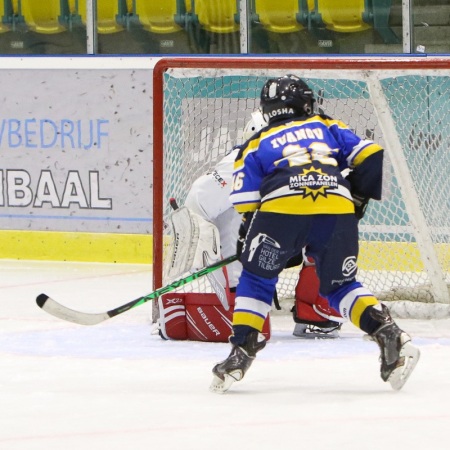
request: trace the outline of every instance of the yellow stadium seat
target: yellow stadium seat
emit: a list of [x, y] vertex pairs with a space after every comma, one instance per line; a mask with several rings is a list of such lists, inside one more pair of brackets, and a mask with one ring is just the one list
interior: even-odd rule
[[206, 31], [223, 34], [239, 31], [239, 25], [235, 20], [238, 10], [236, 0], [195, 0], [194, 5], [195, 10], [194, 12], [200, 24]]
[[[97, 0], [97, 30], [99, 34], [109, 34], [119, 32], [124, 30], [124, 27], [118, 23], [116, 17], [119, 13], [119, 4], [118, 0]], [[71, 13], [78, 13], [81, 17], [82, 22], [86, 24], [86, 0], [69, 0], [69, 5]], [[76, 11], [76, 3], [78, 3], [78, 11]]]
[[6, 4], [5, 0], [0, 0], [0, 33], [2, 33], [6, 32], [10, 30], [10, 28], [7, 24], [3, 23], [3, 19], [8, 17], [8, 12], [6, 9]]
[[365, 10], [365, 0], [347, 0], [338, 2], [335, 0], [316, 0], [318, 12], [321, 16], [323, 22], [327, 29], [338, 32], [348, 33], [364, 31], [372, 27], [363, 21], [363, 14]]
[[[292, 33], [304, 29], [297, 19], [297, 15], [301, 12], [299, 8], [300, 3], [299, 0], [254, 0], [255, 4], [254, 9], [259, 21], [265, 29], [272, 32], [281, 33]], [[314, 6], [314, 0], [308, 0], [308, 6], [313, 9]], [[307, 14], [307, 11], [303, 12]]]
[[[21, 0], [21, 11], [20, 11], [24, 18], [26, 24], [30, 30], [38, 33], [49, 34], [54, 34], [66, 31], [65, 27], [59, 23], [60, 9], [60, 0], [48, 0], [44, 1], [40, 0]], [[13, 2], [13, 8], [15, 2]]]
[[175, 16], [177, 13], [177, 0], [136, 0], [136, 13], [138, 16], [140, 22], [146, 30], [155, 33], [163, 34], [172, 33], [179, 31], [182, 29], [175, 21]]

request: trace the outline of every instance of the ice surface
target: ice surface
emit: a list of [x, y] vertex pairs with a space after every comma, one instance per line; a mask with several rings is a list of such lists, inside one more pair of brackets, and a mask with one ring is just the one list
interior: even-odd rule
[[449, 449], [448, 430], [450, 423], [450, 319], [429, 321], [399, 320], [399, 324], [413, 336], [413, 342], [421, 348], [422, 358], [404, 389], [397, 393], [379, 378], [377, 345], [362, 340], [362, 333], [351, 325], [345, 325], [338, 340], [306, 341], [292, 337], [293, 323], [289, 316], [273, 316], [273, 338], [257, 359], [243, 381], [234, 384], [228, 394], [218, 395], [208, 392], [212, 366], [230, 353], [228, 344], [165, 341], [151, 333], [150, 302], [98, 325], [85, 327], [58, 320], [36, 307], [35, 298], [42, 291], [68, 306], [85, 311], [102, 312], [125, 303], [151, 291], [151, 272], [149, 266], [15, 261], [0, 261], [0, 450], [49, 450], [123, 450], [258, 449], [402, 450]]

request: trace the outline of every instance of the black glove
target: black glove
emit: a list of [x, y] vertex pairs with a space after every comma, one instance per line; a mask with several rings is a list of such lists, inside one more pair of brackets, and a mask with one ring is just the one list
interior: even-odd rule
[[245, 240], [254, 212], [247, 212], [243, 214], [242, 221], [239, 228], [237, 244], [236, 245], [236, 254], [239, 260], [242, 253], [243, 248]]
[[365, 198], [356, 194], [352, 194], [355, 210], [355, 214], [358, 220], [361, 220], [364, 216], [369, 202], [369, 198]]
[[303, 263], [303, 254], [301, 251], [300, 253], [290, 258], [287, 263], [285, 268], [290, 268], [295, 267]]

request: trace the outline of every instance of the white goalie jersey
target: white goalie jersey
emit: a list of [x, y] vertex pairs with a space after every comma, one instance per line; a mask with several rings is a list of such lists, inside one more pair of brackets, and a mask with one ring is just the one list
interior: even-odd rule
[[[220, 234], [221, 250], [221, 254], [224, 258], [236, 254], [236, 244], [238, 236], [238, 231], [241, 219], [240, 215], [236, 212], [229, 199], [231, 187], [233, 170], [233, 165], [237, 154], [237, 150], [233, 150], [217, 164], [214, 170], [198, 178], [193, 184], [186, 198], [184, 205], [192, 211], [213, 224], [218, 228]], [[242, 269], [240, 262], [236, 261], [228, 266], [229, 287], [235, 287]]]
[[[229, 198], [231, 191], [234, 163], [239, 149], [234, 149], [220, 161], [216, 165], [214, 169], [197, 179], [192, 186], [185, 201], [185, 206], [206, 220], [214, 224], [219, 231], [221, 244], [221, 256], [225, 258], [235, 254], [241, 217], [234, 208]], [[243, 130], [243, 137], [246, 141], [258, 131], [267, 125], [261, 112], [257, 110], [252, 113], [251, 118]], [[227, 266], [229, 287], [234, 288], [237, 284], [242, 268], [241, 263], [237, 261]]]

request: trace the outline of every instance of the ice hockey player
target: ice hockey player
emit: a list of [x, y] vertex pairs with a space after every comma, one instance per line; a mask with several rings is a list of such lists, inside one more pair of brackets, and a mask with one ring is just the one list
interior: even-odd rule
[[[237, 148], [221, 160], [212, 172], [197, 179], [193, 184], [185, 200], [185, 206], [205, 219], [215, 224], [219, 230], [222, 249], [222, 254], [224, 258], [235, 254], [239, 228], [242, 218], [230, 202], [229, 195], [231, 188], [234, 162], [237, 155]], [[327, 300], [320, 296], [318, 279], [315, 273], [314, 261], [311, 258], [303, 264], [295, 291], [295, 303], [293, 309], [293, 317], [296, 324], [293, 333], [296, 337], [315, 338], [333, 338], [338, 336], [338, 330], [343, 319], [338, 312], [330, 309]], [[260, 110], [255, 110], [245, 127], [243, 133], [243, 140], [247, 141], [267, 124]], [[230, 287], [234, 292], [242, 267], [241, 262], [236, 262], [227, 267], [228, 271]], [[301, 265], [303, 257], [300, 255], [291, 261], [290, 265]]]
[[[233, 166], [239, 149], [235, 149], [222, 159], [213, 170], [195, 180], [185, 199], [184, 206], [189, 209], [189, 217], [183, 221], [183, 225], [195, 215], [215, 225], [220, 235], [221, 255], [224, 259], [235, 254], [239, 228], [241, 223], [241, 216], [235, 209], [230, 201]], [[169, 338], [222, 341], [226, 342], [231, 331], [231, 320], [224, 320], [225, 311], [221, 311], [220, 305], [213, 295], [198, 295], [194, 293], [183, 296], [170, 294], [160, 300], [160, 328], [162, 337]], [[295, 291], [295, 303], [293, 309], [293, 317], [295, 322], [294, 335], [301, 338], [337, 338], [342, 318], [338, 312], [331, 309], [326, 299], [319, 295], [319, 284], [313, 261], [310, 259], [303, 264]], [[243, 134], [244, 141], [248, 140], [258, 131], [267, 125], [260, 111], [252, 112], [252, 117], [244, 129]], [[234, 294], [242, 268], [242, 264], [238, 261], [226, 266], [227, 283], [231, 292], [232, 301], [234, 302]], [[201, 330], [202, 319], [196, 319], [199, 304], [203, 313], [207, 313], [210, 329]], [[174, 298], [183, 299], [184, 305], [178, 305], [176, 313], [172, 313]], [[301, 265], [303, 257], [300, 255], [292, 260], [291, 265]], [[184, 308], [187, 317], [180, 314]]]
[[[314, 93], [304, 81], [292, 74], [275, 79], [269, 79], [261, 90], [261, 109], [269, 124], [241, 146], [235, 162], [231, 200], [237, 211], [245, 215], [239, 232], [238, 251], [243, 268], [236, 291], [236, 300], [233, 318], [233, 334], [230, 338], [231, 352], [227, 358], [214, 366], [211, 391], [221, 393], [227, 391], [233, 382], [241, 380], [266, 342], [259, 332], [271, 305], [277, 277], [290, 258], [306, 246], [308, 255], [314, 259], [320, 283], [320, 292], [341, 315], [367, 334], [368, 338], [378, 344], [381, 355], [381, 379], [389, 382], [394, 389], [401, 389], [413, 370], [420, 356], [419, 350], [412, 345], [410, 336], [398, 327], [385, 305], [380, 304], [374, 294], [356, 280], [358, 249], [358, 217], [363, 214], [369, 199], [381, 200], [382, 181], [383, 149], [372, 141], [359, 138], [342, 122], [321, 114], [314, 114]], [[340, 173], [347, 169], [352, 170], [346, 179]]]

